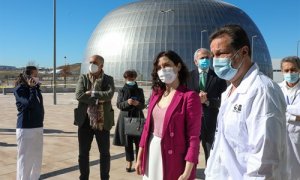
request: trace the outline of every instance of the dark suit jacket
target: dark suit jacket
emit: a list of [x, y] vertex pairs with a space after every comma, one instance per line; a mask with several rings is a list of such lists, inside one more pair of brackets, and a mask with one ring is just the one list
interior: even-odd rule
[[[203, 116], [202, 129], [204, 129], [204, 133], [213, 133], [215, 132], [216, 124], [217, 117], [221, 101], [221, 94], [226, 90], [227, 86], [227, 84], [225, 80], [221, 79], [217, 76], [213, 70], [209, 69], [208, 73], [207, 74], [207, 78], [205, 88], [205, 92], [207, 92], [207, 97], [209, 102], [209, 106], [205, 105], [207, 104], [202, 104], [203, 106], [203, 112], [204, 110]], [[187, 83], [188, 88], [197, 92], [198, 93], [200, 92], [199, 79], [199, 74], [198, 69], [196, 69], [190, 72], [190, 76]]]
[[78, 101], [78, 106], [75, 110], [75, 120], [74, 124], [80, 126], [78, 127], [82, 126], [87, 117], [87, 111], [88, 105], [97, 103], [96, 102], [96, 98], [100, 100], [105, 101], [103, 106], [104, 110], [104, 129], [109, 131], [114, 124], [114, 111], [112, 107], [111, 100], [114, 94], [114, 81], [112, 77], [105, 74], [104, 74], [102, 83], [101, 84], [101, 91], [96, 91], [94, 97], [85, 94], [86, 91], [90, 90], [91, 84], [86, 74], [82, 74], [79, 79], [76, 88], [76, 93], [75, 91], [76, 98]]

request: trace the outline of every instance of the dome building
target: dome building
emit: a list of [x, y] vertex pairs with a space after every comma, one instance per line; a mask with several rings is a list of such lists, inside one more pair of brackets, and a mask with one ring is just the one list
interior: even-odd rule
[[[194, 51], [201, 47], [209, 48], [209, 35], [219, 27], [228, 24], [239, 24], [247, 31], [253, 51], [253, 60], [257, 62], [262, 72], [272, 78], [272, 65], [271, 60], [267, 46], [262, 35], [257, 27], [247, 14], [237, 7], [222, 1], [214, 0], [142, 0], [122, 6], [112, 11], [103, 18], [94, 31], [89, 40], [85, 54], [85, 62], [91, 55], [98, 54], [104, 57], [105, 61], [104, 69], [106, 73], [113, 76], [117, 80], [123, 79], [123, 74], [126, 69], [135, 69], [139, 75], [139, 80], [151, 80], [152, 65], [155, 57], [158, 53], [164, 50], [173, 50], [180, 55], [190, 70], [194, 69], [193, 59]], [[87, 63], [82, 63], [82, 73], [88, 72]]]

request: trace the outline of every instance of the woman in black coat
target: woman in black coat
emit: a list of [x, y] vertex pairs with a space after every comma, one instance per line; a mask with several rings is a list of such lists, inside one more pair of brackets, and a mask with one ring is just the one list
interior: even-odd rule
[[124, 86], [118, 91], [117, 106], [120, 110], [120, 114], [119, 114], [114, 137], [113, 144], [119, 146], [125, 146], [125, 151], [127, 164], [126, 171], [128, 172], [132, 172], [132, 164], [134, 157], [133, 142], [135, 145], [136, 154], [137, 154], [139, 146], [140, 137], [136, 136], [126, 136], [124, 130], [125, 130], [124, 117], [139, 117], [144, 118], [144, 115], [142, 111], [145, 107], [145, 101], [144, 94], [142, 89], [138, 87], [137, 83], [135, 82], [137, 75], [136, 71], [132, 70], [127, 70], [123, 76], [126, 82]]

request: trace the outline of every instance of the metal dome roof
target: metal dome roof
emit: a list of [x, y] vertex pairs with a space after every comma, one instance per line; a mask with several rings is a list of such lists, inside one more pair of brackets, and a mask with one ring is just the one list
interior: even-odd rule
[[[208, 37], [215, 29], [226, 24], [239, 24], [247, 31], [250, 42], [253, 40], [253, 60], [258, 63], [262, 71], [272, 78], [272, 68], [271, 59], [265, 42], [262, 35], [254, 23], [247, 14], [237, 7], [222, 1], [210, 0], [143, 0], [122, 6], [112, 11], [103, 18], [94, 31], [88, 43], [85, 56], [85, 60], [92, 55], [98, 54], [104, 57], [105, 61], [104, 69], [106, 73], [111, 75], [116, 79], [123, 79], [123, 72], [128, 69], [134, 69], [138, 72], [140, 80], [150, 80], [151, 76], [153, 60], [158, 53], [164, 50], [173, 50], [181, 56], [190, 70], [194, 69], [193, 56], [195, 51], [202, 46], [209, 49]], [[87, 65], [83, 62], [82, 69], [82, 73], [87, 72]]]

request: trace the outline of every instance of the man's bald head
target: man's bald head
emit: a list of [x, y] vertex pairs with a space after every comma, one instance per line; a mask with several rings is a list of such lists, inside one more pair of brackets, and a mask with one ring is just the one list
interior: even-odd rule
[[103, 65], [104, 63], [104, 58], [102, 56], [98, 55], [94, 55], [90, 57], [90, 61], [88, 62], [99, 65]]

